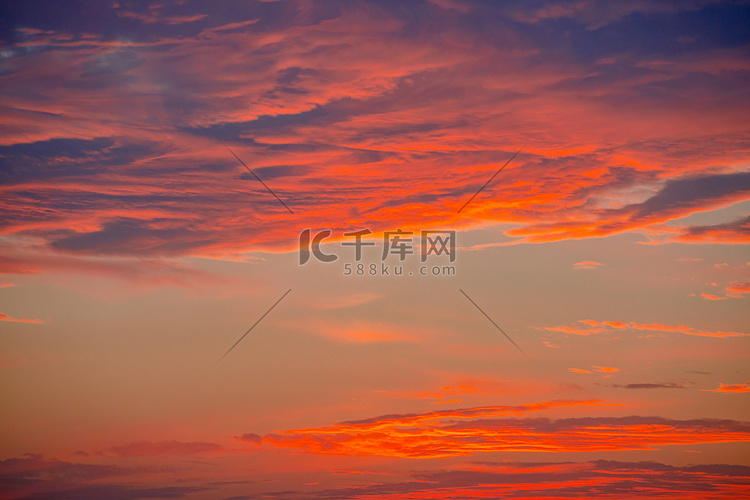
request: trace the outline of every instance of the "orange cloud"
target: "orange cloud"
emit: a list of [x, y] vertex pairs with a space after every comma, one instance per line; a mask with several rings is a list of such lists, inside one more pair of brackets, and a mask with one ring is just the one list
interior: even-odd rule
[[592, 366], [592, 370], [573, 368], [569, 368], [568, 370], [574, 373], [591, 374], [595, 372], [604, 373], [614, 373], [619, 371], [619, 368], [600, 366]]
[[741, 393], [750, 392], [750, 382], [746, 383], [730, 384], [725, 384], [721, 383], [718, 389], [709, 390], [712, 392], [733, 393]]
[[[628, 324], [628, 323], [617, 321], [604, 321], [602, 323], [617, 329], [622, 329], [627, 328]], [[581, 321], [584, 322], [585, 324], [585, 321]]]
[[714, 295], [710, 294], [703, 292], [705, 293], [701, 293], [700, 297], [704, 299], [714, 301], [719, 301], [724, 300], [728, 297], [721, 297]]
[[721, 420], [675, 420], [656, 417], [600, 417], [570, 418], [558, 420], [522, 418], [506, 418], [510, 415], [568, 405], [597, 405], [597, 401], [545, 403], [520, 407], [489, 407], [405, 415], [392, 415], [316, 428], [302, 429], [273, 433], [264, 437], [263, 441], [279, 447], [300, 449], [309, 453], [327, 455], [378, 456], [410, 458], [438, 458], [464, 456], [487, 452], [529, 452], [533, 451], [556, 452], [646, 450], [668, 445], [692, 445], [701, 443], [750, 442], [750, 423]]
[[593, 373], [592, 371], [583, 369], [573, 368], [568, 368], [569, 371], [574, 373], [589, 374]]
[[725, 288], [725, 292], [728, 297], [739, 298], [743, 298], [745, 295], [750, 294], [750, 283], [746, 282], [734, 282], [729, 286]]
[[21, 323], [40, 324], [44, 324], [44, 321], [37, 319], [24, 319], [14, 318], [4, 313], [0, 313], [0, 321], [16, 322]]
[[598, 366], [594, 366], [595, 370], [599, 372], [604, 373], [614, 373], [619, 371], [619, 368], [612, 367]]
[[634, 322], [608, 321], [599, 322], [594, 320], [580, 320], [579, 322], [592, 326], [608, 326], [612, 328], [611, 330], [601, 328], [583, 329], [575, 327], [566, 326], [544, 327], [548, 331], [580, 335], [589, 335], [627, 329], [675, 333], [680, 333], [688, 335], [719, 338], [736, 337], [748, 336], [750, 334], [737, 332], [725, 331], [713, 331], [699, 330], [683, 325], [667, 325], [660, 323], [645, 324]]
[[721, 338], [746, 336], [750, 335], [746, 333], [732, 332], [697, 330], [690, 327], [679, 325], [675, 326], [660, 324], [662, 323], [644, 324], [631, 322], [630, 327], [637, 330], [645, 330], [667, 332], [674, 332], [697, 336]]
[[553, 327], [545, 327], [545, 330], [562, 333], [566, 333], [585, 336], [601, 333], [606, 330], [598, 329], [582, 329], [574, 327], [564, 326], [557, 326]]

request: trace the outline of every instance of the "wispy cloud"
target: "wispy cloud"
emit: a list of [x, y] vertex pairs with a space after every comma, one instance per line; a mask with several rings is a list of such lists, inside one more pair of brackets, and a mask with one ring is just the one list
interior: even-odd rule
[[601, 366], [593, 366], [589, 369], [569, 368], [568, 370], [573, 373], [590, 374], [595, 373], [603, 373], [610, 374], [618, 372], [620, 368]]
[[27, 319], [15, 318], [4, 313], [0, 313], [0, 321], [15, 322], [21, 323], [38, 324], [44, 324], [44, 321], [37, 319]]
[[112, 447], [108, 449], [106, 453], [110, 453], [122, 457], [154, 456], [181, 455], [208, 454], [219, 452], [223, 450], [223, 446], [214, 443], [198, 442], [161, 441], [163, 442], [136, 442], [125, 445]]
[[633, 322], [609, 321], [585, 320], [578, 321], [594, 328], [580, 328], [576, 326], [563, 326], [545, 327], [545, 330], [553, 332], [578, 335], [591, 335], [603, 333], [629, 330], [632, 331], [650, 331], [668, 333], [679, 333], [687, 335], [718, 338], [739, 337], [748, 336], [750, 334], [730, 331], [712, 331], [695, 329], [695, 328], [683, 325], [668, 325], [661, 323], [652, 323], [648, 324]]
[[685, 387], [684, 384], [672, 382], [665, 382], [663, 383], [633, 383], [621, 385], [617, 384], [611, 385], [614, 387], [629, 389], [682, 389]]
[[574, 269], [596, 269], [604, 265], [604, 264], [593, 261], [585, 261], [574, 264]]

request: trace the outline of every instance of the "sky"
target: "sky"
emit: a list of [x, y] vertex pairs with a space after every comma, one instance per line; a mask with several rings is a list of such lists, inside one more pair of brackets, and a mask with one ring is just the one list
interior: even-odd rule
[[153, 499], [601, 499], [624, 498], [711, 499], [748, 498], [750, 491], [750, 1], [642, 0], [626, 2], [519, 0], [310, 0], [32, 1], [0, 3], [0, 499]]

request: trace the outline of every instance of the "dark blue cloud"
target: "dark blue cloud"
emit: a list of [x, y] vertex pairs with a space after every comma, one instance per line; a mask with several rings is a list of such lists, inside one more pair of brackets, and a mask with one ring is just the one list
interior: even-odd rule
[[47, 180], [57, 178], [73, 178], [83, 176], [92, 177], [104, 173], [111, 167], [126, 165], [143, 156], [153, 152], [155, 144], [143, 143], [116, 144], [116, 140], [107, 136], [93, 139], [51, 139], [46, 141], [0, 146], [0, 184], [16, 184], [36, 180]]
[[219, 235], [214, 232], [191, 228], [187, 222], [179, 222], [177, 227], [161, 228], [157, 225], [165, 220], [146, 221], [121, 217], [104, 223], [100, 230], [83, 233], [76, 233], [72, 231], [61, 231], [59, 236], [50, 242], [50, 247], [56, 250], [97, 255], [170, 255], [187, 253], [191, 250], [219, 241]]
[[643, 202], [626, 208], [625, 211], [633, 211], [631, 219], [644, 219], [654, 216], [664, 216], [680, 212], [704, 205], [708, 202], [721, 200], [726, 197], [735, 195], [739, 196], [750, 194], [750, 172], [739, 172], [729, 174], [707, 175], [668, 181], [662, 189], [655, 195]]

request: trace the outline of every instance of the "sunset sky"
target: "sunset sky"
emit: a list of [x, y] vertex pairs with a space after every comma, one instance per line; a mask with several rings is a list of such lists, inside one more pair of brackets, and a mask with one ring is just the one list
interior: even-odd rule
[[[697, 0], [573, 1], [519, 0], [308, 0], [32, 1], [0, 3], [0, 499], [151, 499], [599, 499], [628, 498], [725, 499], [750, 497], [750, 2]], [[433, 238], [454, 233], [455, 261]]]

